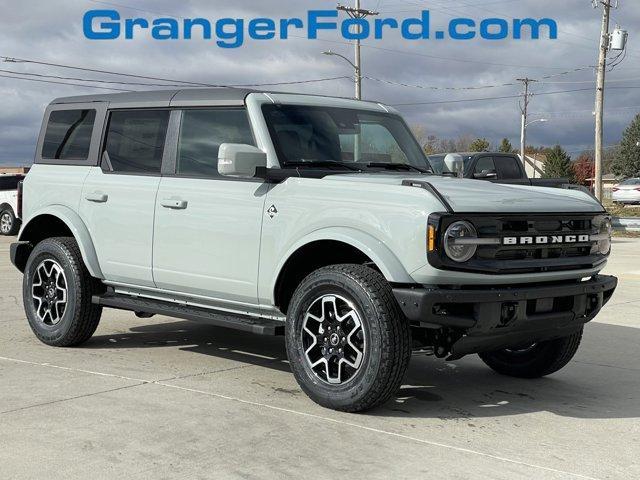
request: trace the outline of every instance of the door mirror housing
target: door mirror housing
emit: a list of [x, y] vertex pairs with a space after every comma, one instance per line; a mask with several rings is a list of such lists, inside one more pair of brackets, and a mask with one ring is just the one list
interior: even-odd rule
[[462, 155], [457, 154], [453, 153], [454, 154], [447, 154], [444, 159], [444, 163], [448, 171], [460, 178], [464, 178], [464, 161]]
[[222, 176], [241, 177], [255, 177], [257, 167], [266, 167], [267, 163], [267, 154], [254, 146], [243, 144], [222, 143], [219, 148], [218, 159], [218, 171]]

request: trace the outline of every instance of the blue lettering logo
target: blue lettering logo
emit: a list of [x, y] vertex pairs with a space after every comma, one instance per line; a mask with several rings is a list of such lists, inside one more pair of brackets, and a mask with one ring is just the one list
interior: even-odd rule
[[217, 47], [229, 49], [243, 46], [246, 38], [256, 40], [288, 39], [292, 31], [302, 33], [308, 39], [317, 39], [322, 31], [337, 32], [345, 40], [383, 39], [385, 35], [398, 34], [405, 40], [415, 41], [435, 39], [470, 40], [477, 38], [491, 41], [511, 39], [558, 39], [558, 27], [555, 20], [548, 18], [535, 19], [529, 18], [507, 20], [500, 18], [486, 18], [478, 21], [470, 18], [453, 18], [442, 28], [432, 29], [430, 12], [424, 9], [419, 17], [406, 18], [401, 21], [393, 18], [349, 18], [340, 19], [337, 10], [310, 10], [305, 18], [286, 18], [276, 19], [260, 17], [247, 20], [240, 18], [221, 18], [213, 20], [198, 17], [177, 19], [165, 17], [150, 19], [141, 17], [125, 18], [116, 10], [88, 10], [83, 16], [83, 31], [86, 38], [92, 40], [113, 40], [121, 38], [130, 40], [143, 36], [148, 36], [156, 40], [214, 40]]

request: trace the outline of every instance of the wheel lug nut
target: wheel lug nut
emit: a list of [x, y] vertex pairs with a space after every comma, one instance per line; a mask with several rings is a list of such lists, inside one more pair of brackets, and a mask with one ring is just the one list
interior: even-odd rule
[[329, 350], [329, 353], [333, 353], [333, 349], [331, 347]]

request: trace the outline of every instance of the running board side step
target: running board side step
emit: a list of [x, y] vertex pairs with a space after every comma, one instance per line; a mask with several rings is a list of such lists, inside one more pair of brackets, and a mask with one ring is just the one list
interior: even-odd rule
[[100, 306], [129, 311], [162, 315], [248, 332], [261, 335], [276, 336], [284, 335], [285, 329], [284, 322], [269, 319], [237, 315], [201, 308], [157, 300], [109, 293], [102, 295], [93, 295], [92, 303]]

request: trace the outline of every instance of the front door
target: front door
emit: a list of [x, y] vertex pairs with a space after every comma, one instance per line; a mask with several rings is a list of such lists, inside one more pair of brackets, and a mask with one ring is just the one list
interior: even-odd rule
[[260, 237], [268, 185], [257, 179], [238, 179], [220, 176], [217, 169], [218, 149], [221, 143], [254, 144], [246, 110], [237, 108], [186, 110], [182, 112], [175, 158], [175, 174], [162, 176], [157, 197], [154, 240], [153, 273], [157, 287], [190, 296], [202, 297], [208, 304], [233, 310], [256, 311]]
[[160, 180], [160, 175], [169, 114], [168, 110], [123, 110], [111, 112], [105, 138], [101, 167], [93, 167], [85, 182], [81, 199], [80, 213], [90, 232], [103, 274], [107, 281], [153, 287], [152, 264], [152, 244], [155, 203]]

